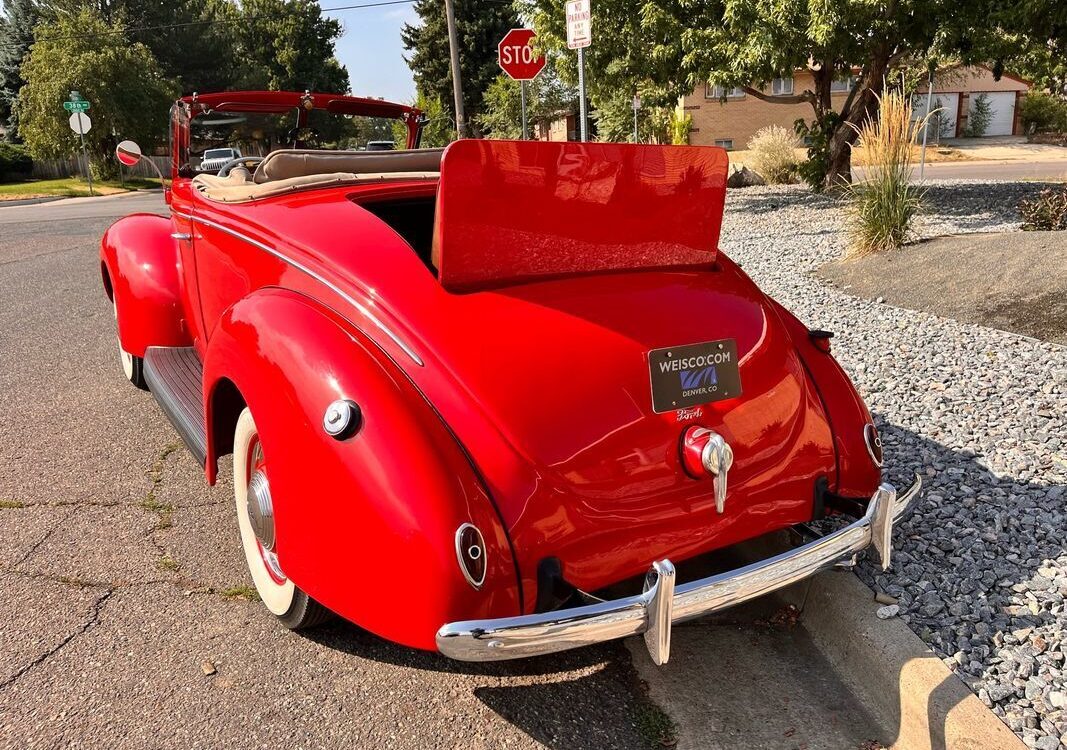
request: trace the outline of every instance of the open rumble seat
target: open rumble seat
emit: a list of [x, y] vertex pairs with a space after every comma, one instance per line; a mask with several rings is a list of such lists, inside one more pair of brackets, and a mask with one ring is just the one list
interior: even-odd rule
[[246, 169], [234, 169], [227, 178], [203, 173], [193, 179], [193, 185], [199, 193], [210, 200], [228, 203], [246, 202], [295, 191], [359, 183], [438, 178], [443, 149], [423, 149], [389, 152], [338, 151], [285, 149], [272, 152], [260, 163], [251, 179]]

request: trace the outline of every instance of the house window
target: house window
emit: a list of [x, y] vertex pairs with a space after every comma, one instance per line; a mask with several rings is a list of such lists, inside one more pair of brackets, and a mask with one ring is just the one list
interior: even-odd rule
[[771, 88], [772, 95], [792, 95], [794, 88], [793, 77], [788, 78], [776, 78], [772, 81]]
[[730, 89], [724, 89], [724, 87], [717, 85], [707, 84], [705, 91], [705, 99], [721, 99], [725, 96], [726, 99], [737, 98], [743, 98], [745, 95], [743, 90], [739, 87], [734, 87]]
[[830, 89], [832, 93], [847, 93], [851, 90], [855, 77], [849, 76], [844, 78], [834, 79], [831, 83]]
[[717, 139], [713, 142], [715, 146], [721, 147], [727, 150], [733, 150], [733, 139]]

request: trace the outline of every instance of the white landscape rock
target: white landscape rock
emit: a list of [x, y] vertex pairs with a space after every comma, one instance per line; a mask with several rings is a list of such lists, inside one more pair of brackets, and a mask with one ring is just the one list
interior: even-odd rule
[[886, 620], [895, 617], [899, 614], [900, 608], [898, 604], [894, 604], [881, 607], [876, 610], [876, 616], [880, 619]]
[[[897, 599], [904, 619], [1030, 747], [1054, 747], [1067, 732], [1067, 663], [1067, 389], [1067, 349], [1020, 336], [851, 296], [812, 276], [821, 264], [837, 259], [845, 246], [842, 211], [836, 200], [795, 187], [750, 188], [729, 194], [721, 246], [764, 289], [811, 327], [834, 331], [833, 350], [874, 413], [885, 447], [887, 481], [904, 488], [918, 471], [926, 485], [914, 511], [895, 531], [893, 565], [886, 573], [868, 562], [858, 572], [872, 587]], [[921, 230], [923, 236], [1018, 229], [1017, 201], [1042, 189], [1038, 184], [935, 182], [927, 196], [932, 209]]]

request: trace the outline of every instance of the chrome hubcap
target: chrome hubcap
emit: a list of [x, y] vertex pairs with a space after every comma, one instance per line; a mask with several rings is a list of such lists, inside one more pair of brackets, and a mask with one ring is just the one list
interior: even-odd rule
[[252, 528], [258, 541], [266, 552], [273, 552], [276, 540], [273, 508], [269, 484], [265, 473], [257, 469], [252, 474], [248, 484], [247, 499], [247, 509]]

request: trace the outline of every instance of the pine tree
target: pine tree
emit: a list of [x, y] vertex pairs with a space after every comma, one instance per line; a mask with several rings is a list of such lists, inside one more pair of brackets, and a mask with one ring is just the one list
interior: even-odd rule
[[965, 137], [979, 137], [984, 136], [992, 120], [992, 107], [990, 103], [989, 98], [985, 93], [980, 93], [972, 102], [968, 118], [968, 124], [964, 133]]
[[[498, 0], [459, 0], [455, 6], [456, 21], [465, 113], [468, 121], [476, 124], [478, 116], [484, 111], [484, 93], [500, 72], [497, 60], [497, 45], [508, 30], [522, 25], [513, 7]], [[454, 104], [446, 19], [442, 0], [416, 0], [414, 7], [422, 22], [415, 26], [406, 24], [400, 34], [409, 56], [405, 58], [413, 72], [418, 90], [441, 102], [454, 120]]]
[[20, 89], [25, 82], [21, 75], [20, 70], [23, 60], [34, 40], [33, 30], [42, 18], [35, 0], [7, 0], [4, 4], [4, 15], [0, 20], [0, 125], [6, 126], [8, 139], [15, 140], [18, 136], [18, 122], [13, 113], [14, 104]]

